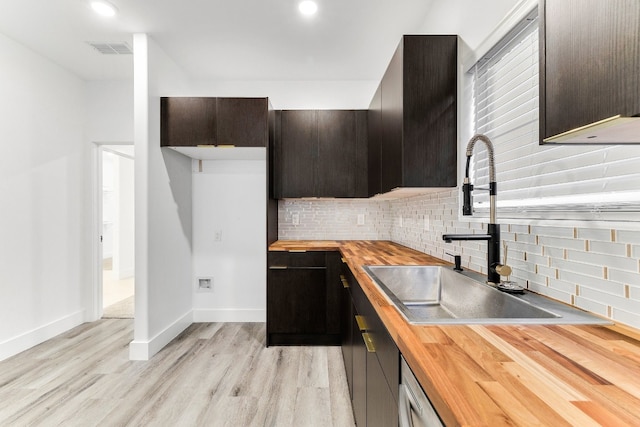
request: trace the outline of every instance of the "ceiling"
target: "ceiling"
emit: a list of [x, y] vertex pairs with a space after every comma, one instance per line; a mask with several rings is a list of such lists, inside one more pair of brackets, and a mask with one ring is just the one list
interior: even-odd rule
[[110, 0], [120, 10], [116, 18], [105, 18], [95, 15], [84, 0], [0, 0], [0, 32], [55, 62], [85, 80], [131, 79], [133, 74], [133, 55], [103, 55], [85, 42], [126, 42], [132, 47], [132, 33], [146, 33], [193, 78], [219, 80], [379, 80], [402, 34], [418, 33], [426, 19], [433, 0], [317, 0], [319, 12], [310, 18], [299, 15], [296, 0]]

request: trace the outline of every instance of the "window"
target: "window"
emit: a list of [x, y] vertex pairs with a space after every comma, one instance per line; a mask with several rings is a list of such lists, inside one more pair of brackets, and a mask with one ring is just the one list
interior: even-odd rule
[[[538, 17], [535, 9], [469, 70], [469, 78], [472, 112], [472, 132], [486, 134], [494, 144], [498, 189], [497, 206], [501, 217], [515, 217], [556, 219], [598, 219], [637, 220], [640, 209], [640, 146], [539, 146], [538, 111], [539, 83], [538, 74]], [[470, 172], [471, 182], [477, 187], [488, 187], [488, 160], [482, 142], [475, 149]], [[488, 211], [489, 193], [478, 189], [474, 194], [474, 209], [481, 215]]]

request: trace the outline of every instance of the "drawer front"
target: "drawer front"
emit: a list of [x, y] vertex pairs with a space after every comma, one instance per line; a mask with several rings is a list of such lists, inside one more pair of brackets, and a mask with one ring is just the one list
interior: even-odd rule
[[327, 267], [326, 252], [285, 252], [273, 251], [268, 253], [268, 265], [270, 269], [280, 267]]

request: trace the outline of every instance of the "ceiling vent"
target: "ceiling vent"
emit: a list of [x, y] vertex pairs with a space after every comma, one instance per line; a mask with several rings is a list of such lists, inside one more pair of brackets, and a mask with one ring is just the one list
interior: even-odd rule
[[131, 49], [126, 42], [112, 43], [88, 42], [87, 43], [91, 46], [99, 52], [99, 53], [107, 55], [129, 55], [133, 53]]

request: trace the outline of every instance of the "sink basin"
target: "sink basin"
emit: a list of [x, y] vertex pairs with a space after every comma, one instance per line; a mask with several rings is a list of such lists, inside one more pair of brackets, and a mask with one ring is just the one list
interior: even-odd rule
[[610, 322], [569, 306], [529, 292], [517, 296], [502, 292], [478, 280], [481, 276], [466, 272], [462, 274], [446, 267], [436, 266], [365, 266], [364, 270], [411, 324], [507, 324], [606, 324]]

